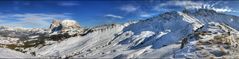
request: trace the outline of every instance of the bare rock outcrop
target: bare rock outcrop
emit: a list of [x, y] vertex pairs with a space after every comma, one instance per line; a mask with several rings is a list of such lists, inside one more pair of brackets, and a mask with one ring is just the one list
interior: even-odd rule
[[58, 33], [66, 33], [70, 35], [72, 35], [79, 34], [83, 32], [83, 28], [81, 28], [79, 24], [75, 21], [73, 20], [66, 19], [64, 20], [53, 20], [51, 25], [50, 28], [49, 27], [51, 33], [57, 32]]

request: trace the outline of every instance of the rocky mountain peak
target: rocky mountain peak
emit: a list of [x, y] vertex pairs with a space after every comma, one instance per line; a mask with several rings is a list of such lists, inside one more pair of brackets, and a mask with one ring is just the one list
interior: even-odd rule
[[64, 20], [53, 20], [51, 25], [50, 28], [49, 27], [51, 33], [55, 32], [62, 33], [66, 33], [71, 34], [68, 32], [72, 32], [77, 33], [82, 31], [79, 24], [74, 20], [66, 19]]
[[56, 30], [54, 28], [61, 26], [60, 25], [60, 20], [53, 20], [51, 26], [50, 24], [50, 28], [48, 29], [54, 30], [52, 29]]

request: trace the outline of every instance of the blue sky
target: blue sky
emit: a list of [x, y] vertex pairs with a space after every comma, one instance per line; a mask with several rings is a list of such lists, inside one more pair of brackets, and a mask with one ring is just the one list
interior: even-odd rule
[[186, 1], [171, 1], [149, 0], [140, 0], [142, 1], [134, 0], [127, 1], [125, 0], [112, 1], [108, 0], [100, 1], [95, 0], [89, 1], [82, 1], [84, 0], [78, 1], [77, 0], [71, 1], [61, 1], [63, 0], [57, 1], [50, 0], [34, 1], [27, 0], [23, 1], [16, 1], [12, 0], [8, 1], [4, 1], [0, 1], [0, 25], [15, 26], [32, 27], [36, 26], [42, 28], [47, 28], [50, 24], [52, 19], [71, 19], [75, 20], [80, 23], [81, 26], [86, 27], [90, 27], [103, 24], [114, 23], [121, 23], [133, 20], [136, 20], [145, 19], [162, 13], [170, 11], [179, 11], [185, 9], [194, 9], [205, 8], [215, 10], [218, 12], [231, 14], [235, 15], [239, 15], [239, 1]]

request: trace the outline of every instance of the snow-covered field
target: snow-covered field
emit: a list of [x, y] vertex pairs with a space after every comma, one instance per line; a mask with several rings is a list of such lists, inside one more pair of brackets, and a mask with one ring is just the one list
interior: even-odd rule
[[[57, 58], [124, 58], [122, 59], [129, 58], [167, 58], [165, 59], [172, 58], [200, 58], [198, 59], [205, 58], [238, 58], [238, 47], [237, 49], [238, 43], [239, 17], [215, 12], [212, 10], [200, 9], [195, 12], [186, 11], [182, 12], [168, 12], [152, 18], [135, 22], [131, 22], [123, 24], [114, 24], [102, 26], [91, 28], [92, 31], [86, 31], [87, 35], [80, 35], [74, 36], [67, 38], [62, 39], [64, 40], [54, 41], [51, 43], [46, 45], [42, 45], [31, 47], [24, 48], [25, 53], [18, 52], [18, 51], [11, 50], [6, 47], [1, 48], [1, 53], [8, 52], [10, 53], [6, 54], [0, 54], [0, 58], [10, 57], [23, 58], [35, 57], [36, 58], [46, 58], [50, 57]], [[53, 41], [45, 41], [47, 42], [51, 42]]]
[[26, 54], [16, 51], [5, 48], [0, 48], [0, 57], [3, 58], [33, 58], [33, 56], [29, 54]]

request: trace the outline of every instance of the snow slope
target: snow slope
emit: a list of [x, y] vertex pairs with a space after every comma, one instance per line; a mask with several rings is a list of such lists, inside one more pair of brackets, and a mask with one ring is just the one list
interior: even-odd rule
[[[172, 57], [177, 58], [197, 58], [195, 59], [202, 58], [207, 58], [205, 59], [212, 58], [217, 58], [215, 59], [221, 58], [238, 59], [238, 40], [239, 42], [238, 37], [239, 39], [238, 34], [239, 32], [236, 30], [231, 30], [232, 28], [222, 24], [214, 22], [210, 22], [206, 27], [202, 28], [201, 32], [202, 31], [209, 31], [208, 34], [200, 35], [198, 36], [201, 37], [197, 40], [191, 41], [182, 49], [178, 50], [173, 54], [171, 54]], [[230, 30], [230, 35], [228, 31], [229, 31]], [[193, 39], [188, 39], [191, 40]]]
[[74, 37], [70, 38], [58, 43], [48, 46], [46, 46], [36, 51], [37, 54], [39, 54], [39, 56], [68, 56], [75, 55], [77, 53], [83, 52], [87, 52], [89, 50], [94, 50], [98, 48], [104, 47], [108, 43], [116, 36], [118, 36], [114, 34], [117, 33], [118, 33], [122, 30], [123, 26], [121, 25], [114, 25], [116, 26], [109, 29], [105, 28], [102, 29], [106, 29], [101, 31], [102, 30], [95, 31], [92, 33], [85, 35], [87, 36], [82, 36]]
[[[212, 10], [200, 9], [195, 11], [189, 11], [185, 10], [182, 12], [168, 12], [148, 19], [130, 23], [120, 24], [114, 24], [96, 27], [92, 28], [93, 31], [83, 36], [79, 36], [68, 38], [58, 42], [51, 45], [47, 45], [35, 50], [34, 51], [37, 57], [50, 57], [73, 58], [124, 58], [122, 59], [129, 58], [186, 58], [190, 57], [194, 58], [201, 58], [203, 57], [193, 56], [191, 55], [201, 55], [203, 54], [198, 54], [189, 51], [193, 51], [197, 47], [193, 46], [198, 42], [199, 38], [201, 40], [206, 39], [204, 40], [214, 39], [213, 37], [217, 35], [223, 35], [222, 33], [232, 32], [234, 33], [238, 33], [239, 27], [236, 25], [239, 25], [238, 21], [239, 17], [234, 16], [215, 12]], [[181, 41], [186, 38], [189, 43], [182, 49], [180, 49]], [[209, 31], [211, 35], [201, 36], [196, 33], [205, 31]], [[186, 55], [182, 55], [185, 53]]]
[[[38, 53], [40, 57], [41, 56], [54, 56], [55, 54], [60, 57], [72, 57], [79, 58], [77, 57], [86, 58], [84, 57], [91, 58], [96, 58], [100, 57], [105, 58], [112, 58], [116, 57], [116, 58], [120, 57], [131, 58], [135, 58], [139, 57], [142, 58], [153, 57], [157, 58], [162, 57], [168, 57], [166, 56], [173, 53], [171, 50], [175, 51], [179, 49], [180, 44], [179, 43], [182, 39], [182, 38], [186, 37], [190, 34], [194, 33], [197, 30], [206, 25], [210, 22], [215, 22], [220, 23], [227, 24], [238, 29], [239, 27], [238, 27], [234, 25], [239, 25], [239, 23], [233, 22], [230, 20], [223, 20], [225, 19], [229, 19], [233, 18], [235, 22], [236, 21], [235, 17], [226, 15], [209, 10], [205, 10], [203, 9], [193, 13], [193, 12], [188, 11], [180, 12], [168, 12], [158, 16], [145, 20], [140, 21], [136, 23], [133, 23], [127, 26], [119, 25], [116, 26], [112, 28], [107, 29], [104, 31], [96, 31], [85, 36], [81, 36], [70, 38], [56, 44], [50, 45], [52, 46], [47, 46], [42, 48], [35, 53]], [[160, 55], [160, 56], [154, 56], [156, 55], [154, 54]], [[202, 17], [204, 16], [202, 15], [208, 15], [206, 16]], [[218, 17], [223, 17], [221, 18], [216, 18]]]
[[16, 51], [5, 48], [0, 48], [0, 58], [33, 58], [33, 56], [29, 54], [26, 54]]

